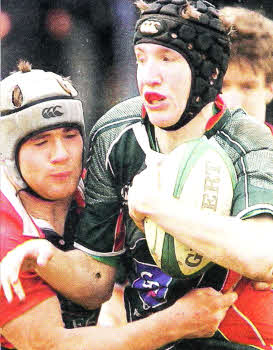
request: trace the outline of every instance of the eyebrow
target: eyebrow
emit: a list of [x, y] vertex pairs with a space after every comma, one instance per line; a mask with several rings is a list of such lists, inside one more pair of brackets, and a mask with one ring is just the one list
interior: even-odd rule
[[[159, 49], [159, 53], [161, 53], [166, 54], [164, 53], [177, 54], [175, 53], [179, 54], [178, 52], [172, 49], [171, 49], [164, 47], [165, 48], [161, 48]], [[143, 48], [136, 47], [135, 50], [135, 54], [139, 53], [137, 52], [145, 53], [145, 50], [141, 49]]]
[[49, 137], [49, 133], [45, 133], [47, 132], [40, 134], [34, 136], [29, 139], [29, 140], [33, 140], [33, 141], [42, 139], [47, 137], [48, 135]]
[[[45, 131], [31, 137], [30, 140], [34, 140], [33, 141], [42, 139], [47, 137], [50, 136], [50, 131], [53, 131], [51, 130], [47, 131], [49, 132]], [[67, 126], [69, 127], [65, 127], [61, 128], [63, 133], [67, 133], [71, 131], [72, 130], [78, 130], [77, 127], [73, 127]]]

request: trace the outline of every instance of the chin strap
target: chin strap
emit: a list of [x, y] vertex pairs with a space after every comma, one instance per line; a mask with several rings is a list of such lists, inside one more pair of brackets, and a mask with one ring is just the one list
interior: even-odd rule
[[[227, 106], [224, 101], [219, 94], [218, 96], [217, 94], [216, 100], [215, 98], [213, 109], [214, 107], [214, 112], [213, 116], [209, 119], [205, 127], [206, 132], [207, 131], [211, 130], [214, 126], [221, 118], [224, 114], [227, 109]], [[148, 123], [149, 119], [148, 114], [146, 110], [144, 105], [142, 105], [142, 123]], [[269, 124], [268, 126], [271, 130], [273, 134], [273, 126]], [[168, 128], [163, 129], [169, 131], [177, 129], [171, 129], [172, 127]], [[187, 122], [185, 122], [181, 127], [187, 124]]]

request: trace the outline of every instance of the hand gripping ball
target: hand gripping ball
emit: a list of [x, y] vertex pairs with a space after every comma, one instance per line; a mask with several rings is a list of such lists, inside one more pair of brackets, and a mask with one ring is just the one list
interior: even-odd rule
[[[172, 196], [188, 208], [195, 208], [210, 213], [214, 213], [226, 216], [230, 215], [233, 196], [233, 192], [236, 182], [236, 173], [231, 160], [215, 140], [208, 140], [205, 136], [182, 144], [170, 153], [161, 164], [160, 171], [160, 182], [161, 190], [165, 191], [165, 195]], [[192, 278], [202, 274], [210, 268], [213, 264], [209, 259], [199, 254], [189, 247], [179, 242], [155, 223], [146, 217], [144, 224], [146, 238], [150, 252], [156, 264], [166, 273], [173, 277], [180, 278]]]

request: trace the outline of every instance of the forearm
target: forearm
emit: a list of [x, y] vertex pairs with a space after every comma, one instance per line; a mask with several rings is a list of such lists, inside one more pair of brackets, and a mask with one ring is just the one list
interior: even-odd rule
[[52, 327], [44, 337], [30, 335], [28, 340], [23, 340], [23, 334], [19, 337], [8, 337], [9, 333], [3, 332], [7, 339], [12, 340], [14, 344], [19, 345], [21, 350], [62, 350], [66, 349], [93, 350], [154, 350], [177, 339], [174, 323], [168, 324], [166, 317], [162, 321], [162, 317], [155, 315], [148, 319], [142, 320], [120, 327], [83, 327], [71, 329], [66, 329], [62, 327]]
[[171, 323], [166, 319], [166, 315], [159, 313], [146, 319], [134, 322], [121, 327], [106, 327], [108, 328], [98, 327], [78, 328], [70, 330], [65, 329], [61, 329], [56, 341], [57, 345], [56, 350], [62, 350], [68, 348], [74, 349], [89, 350], [93, 349], [100, 350], [154, 350], [170, 342], [175, 341], [178, 337], [174, 328], [175, 323]]
[[54, 251], [53, 256], [49, 262], [44, 266], [38, 266], [37, 264], [35, 269], [40, 276], [50, 285], [56, 290], [68, 298], [81, 305], [89, 309], [94, 309], [100, 306], [105, 301], [110, 298], [112, 291], [114, 282], [115, 272], [114, 268], [112, 268], [95, 260], [79, 250], [73, 250], [68, 252], [64, 252], [54, 247]]
[[164, 345], [181, 338], [195, 338], [212, 337], [225, 315], [227, 309], [238, 299], [235, 293], [222, 294], [210, 288], [204, 288], [191, 291], [175, 302], [171, 307], [136, 322], [119, 327], [83, 327], [72, 329], [64, 329], [59, 301], [56, 296], [46, 299], [6, 324], [2, 328], [2, 335], [17, 348], [23, 350], [61, 350], [66, 349], [91, 350], [152, 350], [157, 349]]
[[146, 214], [149, 217], [177, 239], [183, 243], [189, 246], [200, 254], [208, 257], [218, 264], [230, 269], [234, 270], [247, 277], [254, 279], [271, 282], [273, 279], [272, 273], [273, 267], [273, 257], [271, 243], [272, 227], [273, 221], [271, 217], [261, 216], [245, 220], [241, 220], [234, 217], [226, 217], [186, 208], [182, 208], [175, 200], [171, 200], [166, 204], [157, 206], [157, 210], [151, 210]]
[[161, 312], [157, 315], [153, 315], [149, 319], [145, 319], [122, 327], [83, 327], [71, 329], [66, 329], [63, 327], [60, 307], [57, 297], [52, 297], [42, 302], [11, 321], [6, 323], [2, 329], [2, 335], [18, 349], [25, 350], [62, 350], [66, 349], [89, 350], [151, 350], [156, 349], [172, 340], [176, 339], [174, 328], [174, 320], [168, 325], [168, 316]]

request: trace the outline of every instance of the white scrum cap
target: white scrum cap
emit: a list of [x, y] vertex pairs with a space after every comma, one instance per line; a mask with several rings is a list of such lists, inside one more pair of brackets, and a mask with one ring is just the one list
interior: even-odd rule
[[19, 172], [16, 164], [16, 158], [19, 145], [30, 136], [40, 131], [66, 126], [77, 126], [84, 138], [84, 119], [81, 101], [75, 99], [77, 92], [68, 80], [54, 73], [35, 69], [31, 70], [31, 65], [27, 62], [20, 62], [18, 66], [20, 71], [14, 73], [0, 82], [0, 164], [4, 164], [10, 177], [21, 188], [25, 188], [26, 185]]

